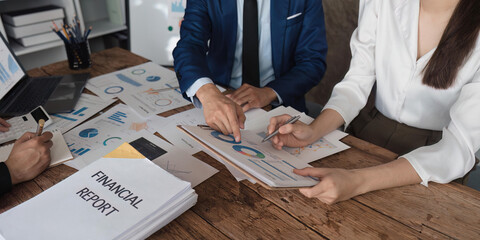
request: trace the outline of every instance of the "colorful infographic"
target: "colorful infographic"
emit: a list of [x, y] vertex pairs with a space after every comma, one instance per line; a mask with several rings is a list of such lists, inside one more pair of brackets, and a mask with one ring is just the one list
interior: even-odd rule
[[265, 183], [273, 187], [311, 186], [317, 183], [316, 179], [300, 176], [293, 173], [293, 169], [308, 167], [309, 165], [300, 161], [283, 150], [277, 150], [272, 147], [270, 143], [262, 143], [262, 138], [258, 136], [255, 132], [249, 131], [242, 131], [242, 143], [236, 143], [232, 135], [224, 135], [218, 131], [206, 130], [199, 127], [191, 126], [182, 126], [188, 131], [214, 149], [214, 150], [233, 162], [234, 164], [250, 173], [256, 178]]
[[111, 99], [116, 97], [120, 94], [134, 94], [151, 88], [158, 89], [166, 89], [178, 87], [178, 82], [176, 78], [176, 74], [171, 70], [170, 70], [152, 62], [143, 64], [108, 74], [103, 75], [90, 79], [85, 87], [103, 99]]
[[[144, 119], [131, 110], [129, 107], [123, 104], [119, 104], [104, 113], [98, 117], [91, 120], [64, 134], [64, 137], [74, 157], [76, 157], [84, 154], [91, 150], [96, 150], [122, 141], [129, 136], [143, 130], [148, 130], [148, 119]], [[87, 151], [86, 149], [91, 149]]]

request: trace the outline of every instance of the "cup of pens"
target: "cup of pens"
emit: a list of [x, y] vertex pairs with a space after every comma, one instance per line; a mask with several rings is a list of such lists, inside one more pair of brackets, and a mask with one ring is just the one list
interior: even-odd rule
[[92, 26], [82, 32], [81, 30], [80, 23], [77, 17], [73, 17], [73, 24], [69, 25], [65, 25], [60, 28], [53, 21], [54, 28], [51, 29], [63, 40], [65, 47], [67, 55], [70, 70], [71, 69], [83, 69], [91, 67], [90, 48], [88, 42], [88, 36], [92, 30]]

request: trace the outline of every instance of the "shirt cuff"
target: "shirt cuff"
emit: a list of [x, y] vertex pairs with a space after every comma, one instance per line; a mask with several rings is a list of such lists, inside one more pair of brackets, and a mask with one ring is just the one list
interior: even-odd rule
[[11, 177], [8, 168], [4, 162], [0, 162], [0, 195], [2, 195], [7, 192], [11, 190], [12, 186]]
[[206, 77], [202, 77], [202, 78], [197, 79], [185, 92], [188, 97], [190, 97], [191, 101], [196, 108], [202, 108], [202, 105], [198, 98], [196, 96], [196, 92], [203, 86], [207, 84], [212, 83], [213, 85], [213, 81], [210, 78]]
[[283, 101], [279, 94], [272, 88], [272, 89], [275, 93], [277, 97], [278, 98], [271, 102], [272, 107], [273, 106], [276, 107], [282, 104], [283, 102]]

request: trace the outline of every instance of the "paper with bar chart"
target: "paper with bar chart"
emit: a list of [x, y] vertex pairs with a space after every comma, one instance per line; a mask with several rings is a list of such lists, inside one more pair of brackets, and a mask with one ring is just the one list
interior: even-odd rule
[[24, 73], [25, 74], [11, 54], [4, 42], [0, 40], [0, 99], [23, 77]]
[[184, 99], [181, 92], [178, 88], [165, 90], [163, 89], [150, 88], [133, 94], [120, 94], [119, 97], [124, 103], [131, 107], [139, 114], [146, 117], [161, 113], [169, 110], [188, 105], [190, 102]]
[[173, 89], [178, 87], [178, 82], [175, 73], [170, 70], [152, 62], [148, 62], [143, 64], [128, 68], [108, 74], [103, 75], [90, 79], [87, 83], [85, 87], [103, 99], [111, 99], [117, 97], [121, 94], [134, 94], [141, 91], [145, 91], [151, 88], [158, 89]]
[[142, 118], [127, 106], [123, 104], [119, 104], [109, 110], [101, 115], [79, 126], [64, 134], [65, 139], [74, 157], [81, 156], [89, 152], [109, 145], [113, 143], [124, 142], [125, 137], [143, 130], [151, 131], [149, 124], [149, 119]]
[[52, 124], [46, 128], [46, 130], [53, 129], [58, 129], [65, 133], [81, 123], [94, 115], [114, 102], [116, 102], [112, 99], [108, 100], [104, 100], [96, 96], [89, 94], [83, 93], [79, 99], [74, 110], [66, 113], [59, 113], [50, 115], [53, 120]]
[[270, 142], [266, 142], [262, 143], [262, 138], [254, 132], [246, 130], [242, 132], [242, 142], [236, 142], [231, 134], [227, 136], [213, 130], [208, 130], [195, 126], [180, 126], [186, 133], [194, 137], [205, 147], [209, 150], [222, 157], [224, 160], [238, 168], [244, 173], [253, 178], [265, 187], [270, 188], [294, 188], [312, 186], [318, 183], [317, 179], [297, 175], [293, 173], [293, 169], [312, 167], [308, 164], [304, 163], [284, 150], [278, 150], [272, 147]]

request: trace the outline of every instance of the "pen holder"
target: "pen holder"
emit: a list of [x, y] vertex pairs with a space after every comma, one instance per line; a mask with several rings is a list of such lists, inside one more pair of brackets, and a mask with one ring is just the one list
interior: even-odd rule
[[71, 69], [82, 69], [89, 68], [91, 65], [90, 52], [90, 48], [87, 40], [83, 42], [77, 43], [65, 43], [65, 46], [69, 65], [70, 70]]

